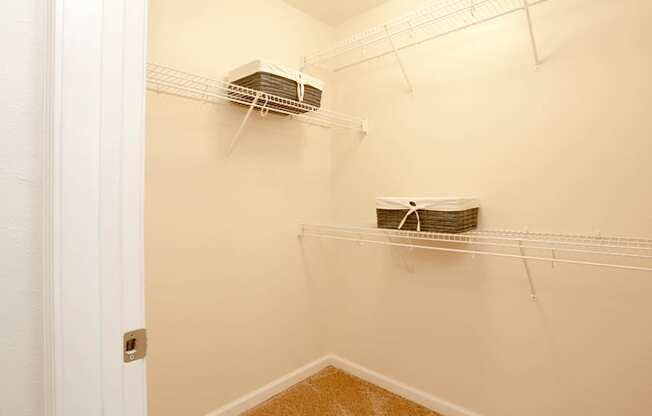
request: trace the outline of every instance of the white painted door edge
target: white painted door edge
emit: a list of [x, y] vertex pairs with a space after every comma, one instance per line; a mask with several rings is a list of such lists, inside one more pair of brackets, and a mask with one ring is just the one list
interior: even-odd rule
[[144, 326], [143, 241], [145, 56], [147, 0], [47, 0], [44, 16], [45, 69], [42, 86], [44, 95], [43, 130], [43, 205], [42, 228], [43, 278], [44, 416], [143, 416], [147, 415], [145, 368], [143, 361], [126, 365], [122, 361], [122, 332]]
[[42, 278], [42, 297], [43, 387], [43, 416], [56, 416], [56, 382], [55, 377], [56, 351], [55, 342], [56, 336], [54, 300], [56, 296], [54, 292], [54, 271], [53, 267], [54, 247], [53, 231], [55, 227], [54, 218], [54, 182], [53, 153], [55, 136], [56, 114], [54, 106], [57, 94], [55, 90], [55, 68], [57, 64], [55, 53], [55, 6], [54, 1], [44, 1], [43, 26], [44, 60], [43, 77], [41, 86], [43, 95], [43, 112], [42, 117], [43, 135], [41, 157], [42, 198], [41, 202], [42, 216], [41, 264]]
[[237, 416], [255, 407], [290, 387], [317, 373], [328, 366], [332, 366], [414, 402], [441, 414], [447, 416], [482, 416], [482, 415], [419, 390], [348, 360], [331, 354], [314, 361], [218, 409], [205, 416]]

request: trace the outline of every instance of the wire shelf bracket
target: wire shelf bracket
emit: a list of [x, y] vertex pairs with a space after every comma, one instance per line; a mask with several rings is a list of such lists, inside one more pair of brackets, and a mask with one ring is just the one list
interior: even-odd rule
[[521, 255], [529, 286], [530, 290], [530, 295], [533, 301], [537, 301], [537, 294], [529, 264], [525, 254], [522, 241], [519, 241], [519, 251]]
[[[522, 261], [529, 286], [531, 299], [537, 302], [538, 296], [529, 262], [550, 262], [553, 268], [558, 264], [569, 264], [610, 269], [652, 273], [652, 239], [561, 234], [537, 233], [502, 230], [473, 231], [461, 234], [454, 234], [392, 230], [367, 227], [300, 224], [298, 232], [300, 238], [311, 237], [354, 242], [358, 244], [374, 244], [385, 246], [462, 254], [517, 259]], [[606, 257], [610, 260], [596, 261], [592, 256]], [[550, 254], [528, 254], [527, 250]], [[558, 253], [567, 253], [563, 258]]]
[[288, 99], [223, 81], [216, 80], [182, 71], [169, 67], [152, 63], [147, 63], [147, 89], [156, 92], [196, 100], [204, 103], [217, 104], [227, 102], [239, 104], [248, 108], [246, 113], [231, 141], [227, 154], [231, 154], [239, 141], [254, 111], [260, 111], [261, 116], [265, 116], [270, 112], [288, 116], [304, 123], [321, 127], [354, 130], [366, 137], [369, 129], [368, 120], [363, 118], [315, 107], [305, 103]]
[[230, 155], [233, 151], [243, 132], [247, 123], [251, 116], [259, 100], [263, 93], [257, 93], [255, 98], [250, 106], [237, 131], [234, 136], [228, 151], [226, 155]]
[[404, 63], [399, 54], [403, 50], [457, 32], [522, 11], [525, 16], [528, 28], [529, 39], [536, 69], [541, 65], [541, 61], [534, 29], [531, 8], [548, 0], [442, 0], [429, 6], [411, 12], [401, 17], [354, 35], [329, 49], [304, 57], [304, 66], [311, 66], [328, 69], [337, 72], [390, 55], [395, 55], [411, 94], [415, 90], [409, 77]]
[[395, 55], [400, 68], [407, 85], [409, 93], [414, 93], [414, 89], [407, 72], [398, 50], [397, 49], [394, 40], [392, 39], [392, 35], [387, 25], [385, 27], [385, 31], [387, 35], [387, 38], [390, 44]]
[[525, 12], [529, 33], [530, 39], [533, 55], [535, 66], [535, 68], [538, 68], [541, 62], [539, 56], [539, 54], [535, 35], [532, 22], [529, 0], [523, 0], [523, 8]]

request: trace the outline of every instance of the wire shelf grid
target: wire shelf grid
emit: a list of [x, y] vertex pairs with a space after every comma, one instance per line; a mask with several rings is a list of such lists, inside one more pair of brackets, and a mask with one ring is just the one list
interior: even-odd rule
[[[306, 64], [324, 67], [338, 71], [375, 59], [392, 54], [398, 51], [489, 21], [526, 9], [525, 0], [439, 0], [433, 4], [414, 11], [386, 23], [356, 34], [330, 48], [305, 57]], [[547, 0], [529, 1], [528, 7], [534, 6]]]
[[[356, 242], [440, 251], [514, 258], [527, 260], [574, 264], [620, 269], [652, 272], [652, 240], [639, 238], [609, 237], [569, 234], [535, 233], [506, 230], [495, 230], [473, 231], [461, 234], [436, 233], [382, 229], [370, 227], [341, 226], [301, 224], [299, 235]], [[613, 261], [595, 261], [596, 257], [613, 259]], [[527, 255], [524, 250], [536, 251], [537, 255]], [[560, 258], [557, 253], [567, 253], [569, 258]], [[640, 265], [648, 261], [650, 265]]]
[[312, 106], [307, 104], [233, 84], [182, 71], [177, 69], [152, 63], [147, 63], [147, 89], [160, 93], [169, 94], [213, 104], [232, 102], [260, 110], [264, 116], [269, 111], [293, 117], [304, 122], [324, 127], [330, 127], [366, 131], [366, 123], [364, 119]]

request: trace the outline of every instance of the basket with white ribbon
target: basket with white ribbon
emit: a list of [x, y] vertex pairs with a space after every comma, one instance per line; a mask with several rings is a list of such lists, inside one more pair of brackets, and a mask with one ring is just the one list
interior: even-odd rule
[[[302, 72], [267, 61], [257, 60], [240, 67], [230, 72], [226, 79], [230, 83], [259, 91], [279, 97], [295, 101], [319, 108], [321, 104], [322, 94], [324, 87], [323, 81]], [[308, 110], [289, 105], [284, 105], [276, 103], [269, 104], [270, 110], [278, 109], [294, 113], [302, 113]], [[242, 100], [251, 101], [251, 97], [238, 97]]]
[[477, 227], [480, 204], [478, 198], [458, 198], [454, 197], [436, 198], [378, 197], [376, 201], [377, 224], [379, 228], [430, 232], [453, 233], [460, 233], [472, 230]]

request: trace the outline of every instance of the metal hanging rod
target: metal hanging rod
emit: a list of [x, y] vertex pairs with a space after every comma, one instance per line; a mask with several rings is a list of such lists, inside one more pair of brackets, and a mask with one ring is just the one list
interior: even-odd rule
[[399, 18], [357, 34], [329, 49], [305, 57], [305, 64], [329, 68], [337, 72], [373, 60], [399, 52], [405, 49], [490, 21], [524, 10], [529, 30], [528, 34], [532, 47], [536, 66], [540, 63], [530, 12], [530, 8], [548, 0], [440, 0], [432, 5], [409, 13]]
[[147, 88], [152, 91], [191, 99], [214, 104], [226, 102], [238, 103], [249, 108], [231, 144], [230, 151], [232, 151], [254, 110], [259, 110], [263, 117], [269, 112], [286, 115], [303, 122], [321, 127], [349, 129], [358, 131], [365, 135], [368, 130], [368, 124], [366, 119], [348, 115], [316, 107], [297, 101], [292, 100], [222, 81], [216, 80], [182, 71], [177, 69], [152, 63], [147, 63]]
[[[530, 233], [526, 232], [493, 230], [487, 231], [476, 231], [460, 234], [454, 234], [392, 230], [367, 227], [299, 224], [299, 237], [311, 237], [356, 242], [360, 244], [373, 244], [423, 250], [519, 259], [523, 261], [532, 299], [536, 300], [536, 289], [528, 261], [547, 262], [553, 264], [571, 264], [633, 271], [652, 272], [652, 240], [635, 238], [611, 237], [599, 237], [586, 235]], [[611, 258], [615, 261], [595, 261], [589, 256], [597, 256]], [[539, 255], [527, 254], [526, 249], [546, 253]], [[572, 258], [559, 257], [559, 253], [572, 254]], [[651, 265], [639, 265], [640, 261]], [[626, 263], [635, 260], [639, 263]], [[616, 257], [622, 259], [615, 262]]]

